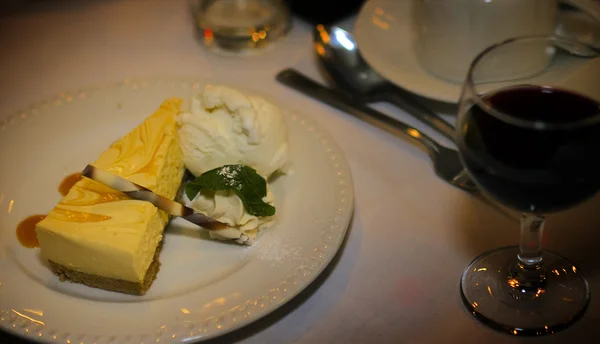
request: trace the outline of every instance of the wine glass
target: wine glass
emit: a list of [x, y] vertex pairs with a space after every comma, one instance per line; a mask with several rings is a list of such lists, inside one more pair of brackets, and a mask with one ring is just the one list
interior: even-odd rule
[[495, 200], [522, 213], [520, 246], [500, 248], [483, 254], [472, 261], [462, 275], [461, 290], [465, 304], [474, 316], [491, 326], [515, 335], [540, 335], [553, 333], [569, 326], [583, 314], [590, 299], [588, 283], [579, 269], [565, 258], [541, 248], [545, 216], [572, 207], [589, 199], [600, 190], [600, 49], [583, 43], [556, 37], [523, 37], [505, 41], [488, 48], [478, 55], [471, 64], [462, 92], [458, 117], [457, 138], [461, 159], [473, 180], [482, 191]]

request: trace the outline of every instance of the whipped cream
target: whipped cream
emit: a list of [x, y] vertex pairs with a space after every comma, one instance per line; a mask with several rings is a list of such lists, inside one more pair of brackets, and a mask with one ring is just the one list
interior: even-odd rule
[[[210, 238], [220, 240], [233, 240], [241, 244], [252, 245], [259, 231], [272, 225], [274, 221], [275, 216], [259, 217], [249, 214], [246, 210], [240, 198], [232, 191], [219, 191], [201, 190], [194, 199], [190, 200], [184, 191], [182, 199], [185, 205], [201, 213], [225, 224], [229, 225], [229, 228], [209, 232]], [[267, 203], [273, 205], [273, 196], [267, 184], [267, 195], [262, 199]]]

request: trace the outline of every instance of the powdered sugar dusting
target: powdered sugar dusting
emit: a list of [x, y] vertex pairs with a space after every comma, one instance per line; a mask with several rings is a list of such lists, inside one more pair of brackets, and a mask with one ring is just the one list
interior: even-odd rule
[[238, 176], [241, 171], [242, 167], [241, 165], [227, 165], [222, 167], [217, 171], [217, 175], [223, 176], [226, 180], [226, 184], [230, 187], [234, 187], [238, 190], [242, 190], [242, 184], [237, 180]]
[[274, 236], [266, 240], [258, 240], [254, 246], [257, 252], [257, 258], [263, 261], [269, 262], [275, 265], [284, 261], [297, 260], [302, 259], [301, 248], [297, 246], [295, 247], [289, 245], [284, 241], [288, 241], [285, 237], [279, 236]]
[[238, 175], [241, 170], [241, 166], [239, 165], [226, 165], [228, 166], [224, 166], [217, 171], [217, 174], [229, 179], [235, 179]]

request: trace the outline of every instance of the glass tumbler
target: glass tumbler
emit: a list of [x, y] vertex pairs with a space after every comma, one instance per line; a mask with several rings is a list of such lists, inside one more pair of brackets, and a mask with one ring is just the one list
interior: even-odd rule
[[282, 0], [190, 0], [190, 6], [196, 27], [198, 39], [210, 50], [219, 53], [229, 55], [248, 55], [260, 52], [285, 36], [291, 26], [291, 18], [289, 8]]

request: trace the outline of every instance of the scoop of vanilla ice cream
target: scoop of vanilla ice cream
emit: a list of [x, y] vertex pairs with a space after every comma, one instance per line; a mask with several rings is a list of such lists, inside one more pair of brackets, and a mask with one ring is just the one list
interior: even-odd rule
[[[190, 200], [184, 192], [183, 195], [183, 200], [186, 205], [203, 214], [230, 226], [225, 229], [209, 232], [211, 238], [221, 240], [234, 240], [242, 244], [252, 245], [257, 234], [261, 230], [267, 228], [273, 224], [275, 216], [259, 217], [247, 213], [245, 208], [240, 198], [232, 190], [220, 191], [201, 190], [192, 201]], [[267, 193], [263, 200], [265, 202], [273, 205], [273, 196], [267, 184]]]
[[237, 90], [223, 86], [215, 86], [207, 85], [203, 91], [193, 97], [190, 112], [181, 114], [178, 118], [179, 125], [180, 143], [186, 168], [197, 177], [207, 171], [228, 164], [242, 164], [254, 168], [258, 173], [267, 178], [274, 172], [283, 168], [287, 161], [288, 154], [287, 133], [286, 127], [281, 114], [277, 107], [263, 99], [258, 97], [246, 96]]

